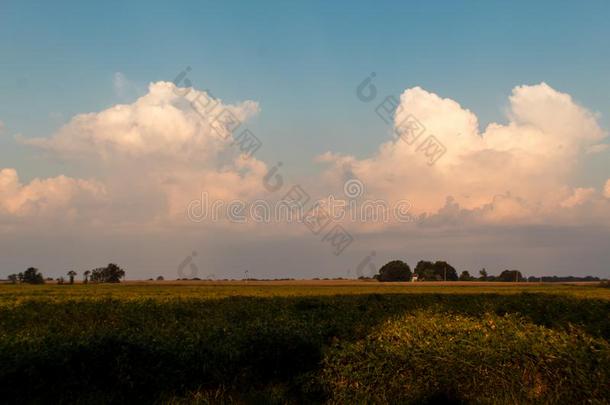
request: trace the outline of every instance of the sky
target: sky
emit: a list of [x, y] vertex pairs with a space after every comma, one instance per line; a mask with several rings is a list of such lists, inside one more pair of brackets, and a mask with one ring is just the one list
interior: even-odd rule
[[[592, 275], [610, 278], [608, 241], [610, 234], [610, 50], [608, 46], [610, 6], [607, 2], [394, 2], [203, 2], [43, 2], [3, 0], [0, 4], [0, 278], [34, 265], [53, 277], [117, 262], [127, 270], [128, 278], [196, 276], [202, 278], [281, 277], [355, 277], [369, 274], [390, 259], [401, 259], [413, 266], [420, 260], [446, 260], [460, 271], [519, 269], [526, 275]], [[304, 213], [312, 212], [320, 228], [313, 230], [298, 221], [260, 220], [254, 205], [275, 207], [296, 184], [310, 196]], [[243, 203], [249, 215], [224, 210], [216, 219], [202, 214], [215, 201]], [[218, 124], [218, 111], [227, 111], [241, 123], [236, 130]], [[242, 150], [245, 128], [262, 144], [254, 153]], [[341, 200], [347, 205], [328, 222], [329, 200]], [[201, 110], [201, 99], [212, 100], [216, 108]], [[382, 201], [388, 218], [373, 217]]]

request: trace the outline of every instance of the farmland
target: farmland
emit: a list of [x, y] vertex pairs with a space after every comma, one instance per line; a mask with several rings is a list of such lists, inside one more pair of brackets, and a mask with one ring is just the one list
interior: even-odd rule
[[304, 403], [397, 403], [447, 402], [504, 403], [557, 403], [570, 401], [608, 403], [610, 387], [610, 289], [589, 285], [568, 285], [485, 283], [423, 283], [415, 284], [341, 281], [289, 281], [281, 282], [145, 282], [114, 285], [0, 285], [0, 397], [4, 402], [171, 403]]

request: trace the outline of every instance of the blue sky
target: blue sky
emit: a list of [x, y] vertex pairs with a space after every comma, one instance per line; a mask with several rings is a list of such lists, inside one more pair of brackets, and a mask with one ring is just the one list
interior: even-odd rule
[[[544, 82], [570, 95], [588, 108], [601, 113], [600, 123], [607, 129], [610, 125], [610, 49], [607, 42], [610, 37], [610, 2], [596, 2], [394, 2], [207, 2], [197, 1], [166, 4], [159, 2], [54, 2], [4, 1], [0, 7], [0, 117], [10, 134], [21, 133], [26, 136], [49, 136], [58, 126], [77, 113], [96, 111], [120, 102], [132, 101], [136, 94], [127, 95], [122, 101], [113, 93], [113, 75], [120, 71], [143, 91], [150, 81], [171, 80], [185, 65], [193, 66], [192, 80], [196, 87], [209, 89], [216, 96], [230, 102], [248, 99], [260, 101], [262, 112], [252, 125], [269, 147], [265, 148], [266, 160], [286, 159], [297, 172], [311, 170], [310, 157], [330, 149], [358, 155], [369, 154], [388, 135], [383, 123], [353, 95], [356, 85], [371, 72], [377, 73], [376, 84], [382, 93], [399, 95], [404, 89], [418, 85], [441, 96], [452, 98], [477, 114], [482, 126], [492, 121], [504, 122], [503, 112], [510, 90], [517, 85]], [[23, 157], [22, 149], [3, 138], [0, 159], [11, 166], [19, 166], [26, 178], [34, 175], [33, 165], [49, 164]], [[44, 167], [52, 173], [70, 169], [50, 165]]]

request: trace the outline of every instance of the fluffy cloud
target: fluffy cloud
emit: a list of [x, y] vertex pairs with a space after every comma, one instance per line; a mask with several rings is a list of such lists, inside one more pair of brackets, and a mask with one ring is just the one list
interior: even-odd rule
[[[356, 266], [375, 245], [377, 266], [392, 258], [408, 254], [409, 258], [443, 258], [467, 268], [479, 268], [491, 262], [508, 263], [527, 272], [561, 268], [564, 275], [586, 263], [601, 275], [607, 252], [603, 243], [607, 238], [607, 223], [610, 216], [610, 179], [602, 190], [574, 182], [588, 153], [603, 153], [604, 134], [592, 114], [568, 97], [544, 84], [516, 87], [510, 97], [506, 123], [494, 123], [481, 130], [477, 116], [456, 102], [417, 87], [404, 91], [394, 127], [403, 132], [380, 146], [372, 156], [362, 159], [329, 151], [317, 159], [329, 165], [320, 177], [286, 179], [283, 189], [273, 194], [263, 188], [262, 179], [268, 172], [266, 164], [252, 156], [245, 160], [235, 139], [246, 126], [247, 119], [260, 111], [257, 102], [227, 103], [211, 98], [207, 92], [175, 87], [171, 82], [151, 83], [148, 93], [131, 103], [76, 116], [48, 138], [20, 139], [22, 143], [47, 151], [51, 159], [65, 159], [71, 170], [84, 173], [95, 180], [62, 176], [20, 181], [14, 169], [0, 170], [0, 232], [5, 259], [19, 250], [24, 263], [33, 261], [33, 252], [59, 269], [66, 269], [73, 255], [81, 255], [82, 266], [89, 266], [93, 255], [102, 263], [110, 257], [135, 269], [163, 272], [173, 270], [196, 246], [203, 266], [217, 266], [215, 273], [239, 277], [243, 268], [268, 269], [270, 276], [285, 276], [280, 269], [291, 268], [315, 278], [314, 269]], [[313, 237], [304, 225], [215, 224], [205, 221], [184, 227], [186, 208], [205, 191], [212, 199], [253, 201], [283, 196], [293, 184], [302, 183], [314, 199], [331, 191], [339, 198], [343, 197], [345, 180], [356, 177], [365, 184], [363, 198], [385, 199], [390, 207], [400, 200], [407, 200], [420, 228], [404, 230], [408, 223], [345, 224], [356, 240], [340, 259], [331, 254], [328, 242], [321, 242], [323, 233]], [[428, 148], [423, 142], [432, 134], [447, 150], [433, 165], [429, 164]], [[426, 128], [416, 141], [404, 134], [404, 121], [416, 117]], [[235, 131], [216, 125], [219, 112], [227, 111], [243, 124]], [[579, 252], [583, 240], [595, 250]], [[65, 222], [76, 224], [61, 235]], [[249, 226], [257, 226], [256, 232], [248, 233]], [[464, 229], [443, 229], [450, 225]], [[82, 224], [95, 226], [94, 232]]]
[[[148, 93], [131, 104], [119, 104], [98, 113], [80, 114], [74, 117], [51, 138], [23, 139], [24, 143], [54, 151], [64, 157], [79, 159], [100, 159], [113, 161], [122, 158], [140, 158], [146, 156], [163, 159], [184, 160], [195, 158], [204, 161], [217, 154], [232, 142], [224, 127], [217, 130], [213, 125], [219, 112], [225, 110], [229, 111], [242, 121], [257, 113], [258, 104], [249, 100], [238, 105], [226, 105], [218, 100], [215, 108], [205, 111], [194, 109], [173, 84], [166, 82], [158, 82], [150, 85]], [[191, 89], [188, 97], [209, 99], [207, 93]]]
[[45, 217], [59, 215], [66, 219], [77, 215], [77, 208], [100, 201], [104, 198], [106, 192], [102, 184], [92, 180], [81, 180], [62, 176], [46, 179], [35, 179], [27, 184], [22, 184], [19, 179], [16, 170], [9, 168], [0, 170], [0, 214], [20, 217], [41, 216]]
[[[244, 156], [236, 139], [246, 127], [245, 121], [259, 111], [258, 104], [250, 100], [232, 105], [213, 98], [205, 92], [192, 89], [177, 88], [173, 83], [159, 82], [150, 84], [148, 93], [131, 104], [120, 104], [96, 113], [78, 114], [49, 138], [19, 139], [22, 143], [43, 149], [55, 156], [75, 162], [98, 174], [104, 184], [112, 207], [106, 211], [112, 221], [126, 220], [144, 222], [165, 221], [168, 217], [184, 219], [189, 201], [200, 196], [204, 190], [213, 198], [229, 200], [233, 198], [252, 198], [262, 191], [261, 179], [266, 172], [266, 166], [256, 158]], [[237, 128], [229, 127], [227, 116], [233, 117], [240, 124]]]
[[573, 190], [573, 194], [566, 199], [560, 203], [561, 206], [567, 208], [571, 208], [576, 206], [581, 205], [590, 200], [595, 194], [595, 188], [577, 188]]
[[[321, 193], [333, 190], [340, 196], [345, 179], [356, 177], [365, 183], [366, 197], [385, 200], [391, 207], [394, 202], [408, 200], [411, 204], [410, 212], [425, 226], [472, 223], [481, 224], [526, 224], [565, 221], [576, 223], [598, 215], [607, 219], [610, 207], [602, 192], [571, 183], [584, 157], [607, 136], [597, 123], [594, 115], [563, 94], [543, 84], [516, 87], [510, 96], [506, 124], [492, 123], [481, 132], [477, 116], [453, 100], [441, 97], [418, 87], [406, 90], [401, 96], [399, 108], [394, 117], [395, 138], [380, 146], [375, 155], [364, 159], [328, 152], [317, 158], [330, 166], [314, 184], [330, 186]], [[185, 220], [185, 208], [205, 190], [211, 199], [252, 201], [265, 195], [261, 180], [267, 172], [267, 165], [253, 157], [245, 160], [234, 140], [246, 126], [245, 121], [259, 111], [258, 103], [250, 101], [230, 105], [192, 88], [177, 88], [173, 83], [158, 82], [150, 85], [148, 93], [130, 104], [120, 104], [99, 112], [77, 115], [49, 138], [21, 139], [23, 143], [44, 149], [56, 156], [75, 161], [97, 174], [107, 200], [107, 207], [99, 212], [99, 220], [110, 223], [134, 223], [167, 225], [168, 221]], [[55, 183], [64, 184], [65, 200], [54, 194], [55, 200], [67, 205], [70, 198], [76, 198], [89, 182], [65, 178], [35, 180], [33, 184], [47, 184], [48, 188], [40, 187], [39, 197]], [[29, 212], [22, 192], [13, 194], [10, 213]], [[441, 143], [444, 153], [432, 165], [430, 160], [432, 139]], [[221, 113], [232, 117], [240, 124], [234, 130], [218, 119]], [[414, 117], [423, 127], [413, 133], [405, 123], [413, 123]], [[388, 224], [372, 224], [370, 230], [384, 228]]]
[[[355, 176], [365, 183], [371, 197], [393, 200], [406, 199], [412, 202], [414, 213], [431, 221], [452, 223], [455, 219], [499, 223], [531, 223], [555, 217], [563, 210], [576, 208], [600, 196], [594, 189], [571, 187], [570, 183], [581, 161], [591, 147], [607, 136], [597, 123], [594, 115], [579, 105], [568, 95], [557, 91], [544, 83], [535, 86], [521, 86], [514, 88], [510, 97], [506, 124], [492, 123], [480, 133], [477, 116], [453, 100], [441, 97], [417, 87], [405, 91], [401, 96], [394, 123], [395, 137], [381, 146], [375, 155], [364, 159], [330, 153], [323, 154], [319, 159], [331, 165], [324, 175], [329, 183], [340, 184], [346, 177]], [[431, 165], [435, 150], [431, 143], [436, 138], [447, 150]]]

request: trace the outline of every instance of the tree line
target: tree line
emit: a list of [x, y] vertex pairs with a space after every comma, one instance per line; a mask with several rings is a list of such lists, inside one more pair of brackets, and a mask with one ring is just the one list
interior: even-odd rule
[[435, 262], [420, 260], [412, 271], [409, 265], [405, 262], [401, 260], [394, 260], [385, 264], [373, 278], [383, 282], [388, 281], [486, 281], [513, 282], [562, 282], [585, 281], [599, 281], [599, 278], [590, 276], [584, 277], [573, 277], [575, 276], [561, 277], [556, 276], [548, 277], [536, 277], [532, 276], [526, 279], [519, 270], [511, 270], [507, 269], [503, 271], [497, 276], [490, 275], [485, 268], [480, 269], [478, 277], [471, 275], [469, 271], [465, 270], [458, 275], [457, 270], [445, 261], [435, 261]]
[[[125, 271], [121, 267], [113, 263], [107, 264], [107, 266], [85, 271], [83, 273], [83, 283], [86, 284], [90, 282], [95, 283], [119, 283], [121, 279], [125, 277]], [[53, 279], [44, 277], [40, 270], [34, 267], [30, 267], [26, 271], [9, 275], [8, 280], [14, 284], [20, 283], [33, 284], [43, 284], [47, 281], [53, 281]], [[66, 273], [68, 277], [68, 284], [74, 284], [75, 278], [78, 274], [75, 270], [71, 270]], [[55, 280], [59, 284], [63, 284], [66, 282], [64, 277], [60, 277]]]

